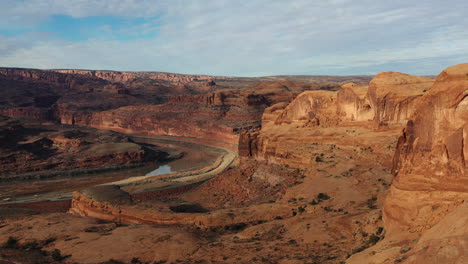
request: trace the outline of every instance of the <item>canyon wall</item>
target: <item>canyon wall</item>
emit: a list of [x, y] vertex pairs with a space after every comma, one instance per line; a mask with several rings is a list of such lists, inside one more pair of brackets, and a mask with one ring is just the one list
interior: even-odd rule
[[[128, 72], [92, 70], [69, 70], [66, 69], [62, 70], [51, 70], [54, 72], [69, 74], [74, 74], [87, 76], [91, 77], [95, 77], [113, 82], [120, 82], [125, 83], [134, 81], [140, 78], [143, 78], [156, 80], [160, 80], [178, 83], [188, 83], [200, 80], [204, 80], [208, 81], [213, 79], [214, 77], [206, 75], [191, 75], [170, 73], [158, 72]], [[219, 78], [224, 78], [222, 77], [216, 77]]]
[[65, 113], [61, 116], [61, 123], [93, 127], [101, 129], [109, 129], [125, 133], [153, 135], [165, 135], [189, 137], [196, 137], [229, 143], [237, 145], [238, 141], [238, 137], [231, 127], [216, 124], [209, 119], [221, 118], [222, 114], [218, 113], [184, 112], [172, 112], [168, 111], [167, 106], [158, 106], [148, 105], [146, 106], [130, 106], [108, 111], [86, 114], [84, 115], [73, 113], [69, 115]]
[[[410, 117], [399, 138], [394, 156], [392, 169], [393, 179], [389, 192], [383, 204], [383, 218], [385, 229], [385, 239], [361, 253], [354, 255], [347, 260], [347, 264], [374, 263], [410, 263], [414, 264], [463, 263], [468, 262], [468, 205], [468, 171], [466, 166], [468, 150], [466, 144], [468, 124], [468, 64], [460, 64], [448, 68], [441, 72], [433, 84], [422, 96], [415, 97], [410, 95], [415, 101], [416, 109]], [[386, 118], [384, 113], [381, 117]]]
[[388, 228], [396, 227], [414, 230], [422, 230], [430, 228], [449, 212], [468, 198], [468, 171], [466, 165], [468, 157], [467, 135], [468, 131], [468, 63], [448, 68], [439, 74], [433, 86], [423, 98], [417, 111], [408, 123], [399, 140], [394, 159], [393, 172], [395, 176], [390, 192], [385, 205], [385, 216]]
[[337, 113], [341, 120], [346, 121], [369, 121], [374, 119], [375, 114], [372, 108], [368, 95], [368, 85], [360, 85], [352, 83], [347, 83], [342, 86], [337, 95]]
[[390, 124], [405, 125], [409, 117], [415, 112], [418, 101], [430, 88], [434, 82], [432, 79], [395, 72], [384, 72], [379, 74], [370, 82], [367, 96], [369, 99], [370, 105], [374, 112], [374, 121], [378, 124]]
[[276, 119], [274, 124], [280, 125], [286, 123], [290, 124], [293, 123], [303, 126], [312, 126], [336, 124], [338, 121], [336, 117], [336, 97], [337, 93], [330, 91], [307, 91], [302, 93], [288, 105]]
[[[283, 146], [277, 145], [278, 137], [285, 137], [290, 133], [280, 126], [291, 125], [297, 128], [360, 126], [377, 128], [389, 125], [396, 127], [402, 127], [407, 121], [411, 114], [415, 112], [418, 102], [431, 86], [434, 80], [427, 78], [393, 72], [379, 73], [369, 84], [346, 83], [337, 91], [306, 91], [297, 96], [291, 103], [279, 103], [265, 109], [262, 118], [262, 130], [240, 133], [240, 154], [269, 160], [275, 162], [281, 162], [286, 164], [288, 160], [295, 159], [299, 164], [303, 158], [299, 154], [295, 155], [288, 153], [286, 145], [283, 151], [278, 150]], [[271, 131], [278, 131], [275, 137]]]

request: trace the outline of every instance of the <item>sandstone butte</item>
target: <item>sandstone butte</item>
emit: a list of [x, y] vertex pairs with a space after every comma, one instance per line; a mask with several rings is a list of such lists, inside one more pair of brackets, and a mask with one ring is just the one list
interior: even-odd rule
[[[226, 142], [239, 153], [240, 164], [205, 183], [169, 196], [203, 206], [209, 211], [180, 214], [165, 202], [138, 199], [129, 188], [107, 186], [75, 192], [70, 213], [121, 223], [180, 225], [221, 233], [216, 243], [205, 243], [203, 235], [193, 236], [190, 228], [172, 228], [174, 237], [160, 238], [169, 250], [166, 256], [148, 254], [149, 248], [138, 253], [144, 261], [168, 260], [174, 261], [179, 257], [189, 262], [202, 261], [217, 263], [250, 263], [255, 261], [253, 255], [260, 256], [273, 263], [302, 263], [305, 258], [321, 263], [468, 263], [468, 218], [466, 201], [468, 194], [465, 161], [468, 149], [465, 145], [467, 114], [468, 63], [446, 68], [435, 80], [393, 72], [380, 73], [369, 83], [346, 83], [337, 91], [316, 90], [310, 91], [302, 84], [288, 82], [260, 84], [241, 91], [216, 91], [206, 94], [173, 96], [163, 105], [124, 106], [87, 113], [80, 110], [61, 115], [61, 122], [129, 132], [160, 133], [176, 135], [191, 135]], [[64, 236], [54, 245], [77, 261], [106, 260], [84, 250], [83, 246], [68, 242]], [[124, 227], [101, 239], [80, 238], [81, 243], [87, 241], [98, 249], [105, 249], [104, 242], [119, 238]], [[31, 224], [34, 218], [16, 222], [16, 227], [0, 230], [1, 240], [14, 233], [21, 238], [23, 228]], [[68, 215], [60, 225], [75, 221], [82, 226], [90, 225], [80, 218], [75, 219]], [[182, 119], [188, 128], [175, 126], [167, 119]], [[130, 254], [117, 253], [120, 259], [130, 262]], [[151, 237], [152, 232], [138, 226], [134, 227]], [[45, 238], [43, 232], [33, 231], [32, 236]], [[181, 239], [185, 240], [178, 249], [173, 246]], [[43, 217], [39, 220], [46, 226], [47, 218]], [[174, 255], [174, 250], [182, 250], [180, 256]], [[158, 234], [169, 232], [164, 226]], [[131, 77], [120, 80], [131, 83]], [[129, 234], [134, 242], [137, 236]], [[77, 229], [73, 235], [81, 234]]]
[[[394, 178], [383, 207], [385, 227], [388, 232], [385, 239], [374, 247], [351, 258], [348, 263], [391, 263], [387, 260], [396, 256], [406, 263], [464, 263], [468, 261], [467, 235], [468, 213], [466, 203], [468, 196], [466, 158], [467, 148], [465, 144], [467, 121], [466, 113], [468, 80], [468, 63], [450, 67], [441, 72], [432, 86], [420, 100], [417, 110], [410, 118], [399, 139], [394, 158], [392, 171]], [[396, 241], [401, 241], [408, 249], [412, 248], [408, 255], [397, 249]]]

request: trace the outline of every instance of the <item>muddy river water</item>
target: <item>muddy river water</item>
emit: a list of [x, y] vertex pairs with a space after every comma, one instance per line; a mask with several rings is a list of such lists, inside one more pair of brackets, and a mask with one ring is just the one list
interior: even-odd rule
[[133, 137], [134, 141], [141, 143], [163, 146], [183, 151], [184, 154], [182, 158], [165, 163], [160, 163], [156, 162], [141, 167], [130, 169], [125, 169], [107, 172], [93, 173], [76, 176], [68, 176], [58, 177], [50, 179], [13, 181], [0, 183], [0, 204], [15, 203], [26, 203], [42, 201], [57, 201], [70, 199], [72, 192], [78, 190], [97, 185], [121, 180], [138, 176], [149, 176], [200, 169], [213, 163], [224, 152], [222, 149], [206, 145], [185, 141], [175, 138], [165, 136], [158, 138], [153, 138]]

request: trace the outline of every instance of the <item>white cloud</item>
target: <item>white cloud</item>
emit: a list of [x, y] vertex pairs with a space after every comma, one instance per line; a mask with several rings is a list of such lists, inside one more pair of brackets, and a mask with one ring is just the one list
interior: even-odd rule
[[468, 61], [468, 35], [466, 31], [468, 20], [463, 11], [468, 9], [468, 2], [460, 0], [441, 1], [394, 1], [388, 2], [360, 0], [355, 1], [333, 0], [319, 2], [306, 0], [284, 1], [261, 0], [251, 1], [210, 0], [188, 1], [179, 0], [149, 1], [128, 0], [124, 1], [90, 1], [32, 0], [18, 2], [14, 5], [7, 0], [0, 14], [8, 23], [25, 18], [23, 23], [38, 23], [52, 14], [62, 14], [78, 17], [109, 15], [132, 17], [147, 17], [160, 16], [158, 24], [152, 23], [131, 28], [127, 32], [159, 29], [159, 35], [153, 39], [143, 39], [127, 41], [94, 40], [70, 42], [42, 37], [15, 47], [10, 44], [14, 39], [0, 38], [0, 65], [47, 68], [83, 68], [129, 70], [149, 70], [226, 75], [307, 74], [346, 74], [366, 73], [380, 70], [379, 65], [399, 66], [415, 73], [436, 73], [430, 60], [441, 63], [452, 62], [454, 56]]

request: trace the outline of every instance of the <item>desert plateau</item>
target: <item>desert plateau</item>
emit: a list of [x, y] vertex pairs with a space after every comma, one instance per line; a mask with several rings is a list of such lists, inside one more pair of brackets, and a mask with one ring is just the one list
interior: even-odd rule
[[0, 29], [0, 264], [193, 264], [229, 263], [318, 264], [468, 264], [468, 64], [466, 2], [460, 1], [418, 3], [353, 1], [256, 1], [242, 3], [233, 1], [90, 1], [2, 1]]

